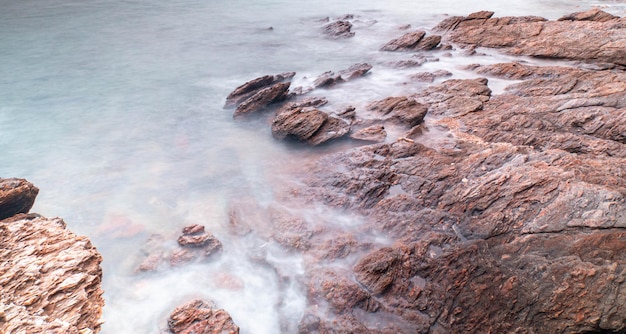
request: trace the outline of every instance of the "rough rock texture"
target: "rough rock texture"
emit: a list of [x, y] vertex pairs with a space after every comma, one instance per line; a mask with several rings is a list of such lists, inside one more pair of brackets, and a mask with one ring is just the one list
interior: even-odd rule
[[339, 83], [345, 82], [362, 76], [369, 72], [373, 66], [369, 64], [365, 63], [359, 63], [353, 65], [346, 69], [342, 70], [337, 74], [331, 71], [325, 72], [315, 79], [313, 84], [314, 88], [320, 88], [331, 87]]
[[279, 101], [285, 100], [287, 96], [287, 92], [291, 83], [289, 82], [282, 83], [278, 83], [258, 91], [250, 97], [238, 105], [233, 115], [235, 118], [247, 115], [260, 110], [270, 104]]
[[390, 119], [396, 120], [400, 123], [412, 127], [421, 123], [426, 115], [428, 108], [414, 100], [413, 98], [401, 97], [389, 97], [382, 100], [371, 103], [367, 108], [372, 111], [378, 112]]
[[0, 179], [0, 220], [7, 218], [19, 213], [27, 213], [33, 205], [39, 189], [29, 182], [23, 179], [12, 178], [8, 179]]
[[380, 50], [383, 51], [408, 51], [425, 50], [429, 50], [433, 49], [438, 46], [441, 40], [441, 36], [437, 35], [426, 36], [426, 32], [419, 30], [402, 35], [402, 36], [391, 41], [382, 46]]
[[373, 142], [377, 143], [386, 141], [387, 133], [383, 125], [375, 125], [361, 129], [350, 135], [350, 137], [357, 140]]
[[226, 311], [217, 308], [213, 302], [207, 302], [200, 300], [195, 300], [176, 308], [172, 313], [167, 321], [170, 333], [177, 334], [235, 334], [239, 333], [239, 327], [235, 324], [230, 316]]
[[102, 258], [87, 238], [78, 236], [67, 230], [64, 222], [58, 218], [49, 219], [33, 214], [20, 214], [0, 221], [0, 333], [97, 333], [100, 329], [101, 310], [104, 304], [101, 287], [102, 272], [100, 265]]
[[238, 105], [260, 91], [271, 86], [291, 78], [295, 76], [295, 72], [288, 72], [275, 75], [266, 75], [247, 82], [237, 88], [227, 96], [226, 100], [225, 107], [230, 107]]
[[[284, 194], [285, 207], [326, 206], [332, 218], [312, 219], [310, 211], [300, 218], [294, 213], [256, 207], [263, 213], [259, 218], [243, 210], [233, 210], [232, 225], [249, 235], [256, 235], [303, 255], [304, 274], [297, 281], [305, 286], [308, 304], [297, 330], [304, 333], [626, 333], [626, 176], [626, 75], [620, 56], [626, 49], [626, 41], [622, 38], [623, 20], [597, 11], [572, 14], [557, 22], [535, 17], [492, 18], [494, 12], [482, 11], [463, 17], [449, 17], [437, 27], [446, 41], [473, 48], [494, 47], [508, 53], [591, 61], [595, 63], [552, 62], [553, 66], [536, 66], [519, 62], [487, 65], [473, 64], [464, 68], [475, 73], [474, 79], [451, 79], [429, 86], [404, 84], [402, 96], [393, 96], [346, 110], [341, 116], [350, 119], [352, 127], [381, 131], [408, 132], [397, 140], [334, 151], [306, 163], [295, 173], [300, 181]], [[516, 80], [503, 90], [490, 90], [491, 78]], [[341, 214], [346, 212], [357, 216], [351, 224], [342, 223]], [[316, 108], [295, 106], [299, 113], [307, 114]], [[294, 128], [313, 127], [312, 122]]]
[[612, 63], [626, 66], [626, 52], [623, 47], [626, 42], [626, 22], [624, 18], [619, 18], [595, 9], [587, 12], [576, 13], [565, 17], [558, 21], [548, 21], [542, 18], [532, 17], [519, 17], [486, 18], [485, 16], [451, 17], [439, 24], [434, 30], [446, 33], [445, 41], [464, 45], [497, 48], [510, 54], [552, 58], [558, 58]]
[[308, 138], [307, 142], [311, 145], [316, 146], [331, 140], [334, 139], [343, 137], [349, 133], [351, 129], [350, 125], [345, 121], [335, 117], [329, 116], [323, 124], [312, 136]]
[[349, 21], [339, 20], [328, 24], [323, 27], [323, 33], [331, 37], [338, 38], [347, 38], [352, 37], [356, 34], [351, 31], [352, 25]]

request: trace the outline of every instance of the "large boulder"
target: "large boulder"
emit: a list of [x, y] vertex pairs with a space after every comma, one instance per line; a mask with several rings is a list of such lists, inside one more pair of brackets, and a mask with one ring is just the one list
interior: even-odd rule
[[19, 213], [28, 213], [33, 205], [39, 189], [26, 180], [17, 178], [3, 179], [0, 178], [0, 220], [7, 218]]
[[102, 323], [101, 316], [104, 303], [101, 287], [102, 271], [100, 265], [102, 257], [87, 238], [78, 236], [66, 229], [66, 224], [59, 218], [46, 218], [32, 214], [28, 215], [20, 214], [0, 222], [0, 331], [4, 333], [98, 333]]

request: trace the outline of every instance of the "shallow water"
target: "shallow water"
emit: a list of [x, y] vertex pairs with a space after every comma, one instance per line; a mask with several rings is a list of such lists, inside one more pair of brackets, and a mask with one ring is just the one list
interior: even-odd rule
[[[250, 195], [266, 206], [274, 202], [276, 184], [291, 182], [283, 176], [300, 166], [300, 161], [335, 149], [307, 150], [275, 142], [263, 120], [234, 123], [230, 111], [221, 109], [226, 95], [237, 85], [263, 74], [297, 71], [294, 86], [327, 70], [339, 70], [359, 62], [370, 62], [375, 66], [370, 75], [325, 93], [331, 102], [326, 108], [334, 110], [417, 89], [415, 85], [405, 85], [407, 70], [396, 70], [384, 64], [404, 56], [376, 51], [383, 43], [401, 34], [397, 27], [409, 23], [415, 28], [430, 28], [447, 15], [463, 15], [482, 9], [494, 10], [497, 15], [539, 15], [552, 19], [596, 5], [623, 17], [626, 5], [617, 1], [473, 1], [445, 0], [417, 4], [413, 1], [327, 1], [305, 2], [236, 0], [232, 1], [163, 0], [18, 1], [0, 0], [0, 153], [0, 177], [25, 177], [41, 189], [33, 211], [44, 215], [63, 217], [72, 231], [89, 237], [103, 255], [105, 300], [103, 333], [154, 333], [164, 328], [164, 320], [174, 307], [192, 296], [211, 299], [229, 312], [244, 333], [293, 332], [305, 305], [304, 292], [295, 279], [280, 285], [275, 271], [250, 260], [250, 254], [262, 247], [267, 261], [294, 279], [303, 273], [303, 259], [260, 240], [239, 240], [227, 232], [229, 199]], [[224, 243], [224, 253], [217, 261], [138, 275], [133, 272], [142, 255], [141, 247], [151, 234], [159, 233], [174, 241], [183, 225], [201, 223]], [[467, 63], [496, 63], [510, 58], [503, 56], [489, 55], [470, 59], [443, 56], [412, 71], [450, 70], [457, 79], [474, 76], [458, 68]], [[354, 27], [357, 36], [348, 40], [329, 40], [320, 34], [321, 17], [335, 18], [349, 13], [359, 15], [361, 22]], [[316, 215], [331, 215], [348, 229], [357, 222], [353, 218], [319, 211]], [[506, 83], [491, 80], [493, 91], [500, 92]]]

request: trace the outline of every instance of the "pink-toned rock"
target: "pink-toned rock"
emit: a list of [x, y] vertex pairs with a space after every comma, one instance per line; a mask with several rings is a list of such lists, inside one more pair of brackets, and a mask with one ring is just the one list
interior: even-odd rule
[[389, 97], [382, 100], [373, 102], [367, 106], [368, 110], [374, 111], [386, 116], [385, 119], [391, 119], [396, 120], [400, 123], [411, 127], [415, 126], [422, 122], [428, 111], [427, 107], [417, 102], [415, 99], [406, 97]]
[[238, 105], [233, 115], [235, 118], [251, 114], [264, 108], [272, 103], [284, 100], [287, 96], [287, 92], [291, 83], [289, 82], [275, 84], [267, 88], [262, 89]]
[[168, 327], [171, 333], [176, 334], [239, 334], [239, 328], [233, 321], [229, 314], [224, 309], [218, 309], [213, 302], [207, 302], [200, 300], [195, 300], [176, 308], [172, 313], [167, 321]]
[[2, 292], [0, 296], [0, 333], [95, 333], [100, 332], [102, 308], [104, 304], [101, 286], [102, 270], [100, 266], [102, 258], [87, 238], [78, 236], [67, 230], [65, 222], [58, 218], [49, 219], [34, 214], [28, 215], [20, 214], [0, 222], [0, 284]]
[[290, 137], [303, 141], [308, 139], [321, 128], [324, 123], [328, 118], [328, 114], [322, 111], [316, 109], [312, 110], [307, 110], [300, 108], [296, 108], [291, 110], [281, 110], [276, 116], [272, 123], [272, 133], [275, 139], [284, 139]]
[[407, 33], [398, 38], [391, 41], [382, 46], [380, 50], [383, 51], [393, 51], [410, 50], [422, 40], [426, 34], [424, 31], [419, 30], [413, 32]]
[[386, 130], [385, 130], [383, 125], [376, 125], [368, 127], [359, 130], [349, 136], [353, 139], [364, 141], [377, 143], [380, 142], [384, 142], [387, 136]]
[[618, 18], [598, 10], [594, 10], [587, 12], [575, 13], [565, 17], [558, 21], [547, 21], [542, 18], [526, 17], [480, 18], [461, 17], [447, 18], [433, 30], [446, 32], [444, 39], [449, 42], [472, 47], [482, 47], [497, 48], [509, 54], [542, 57], [592, 61], [626, 65], [626, 54], [621, 46], [626, 43], [626, 25], [623, 18]]

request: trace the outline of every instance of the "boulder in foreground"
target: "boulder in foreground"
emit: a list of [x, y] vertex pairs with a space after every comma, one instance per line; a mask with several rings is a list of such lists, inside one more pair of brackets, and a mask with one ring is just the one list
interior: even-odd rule
[[175, 309], [167, 321], [170, 333], [177, 334], [239, 334], [239, 327], [233, 321], [229, 314], [224, 310], [218, 309], [213, 302], [207, 302], [200, 300], [194, 300]]

